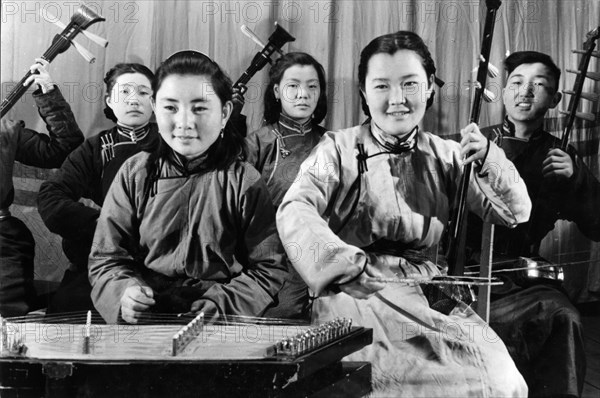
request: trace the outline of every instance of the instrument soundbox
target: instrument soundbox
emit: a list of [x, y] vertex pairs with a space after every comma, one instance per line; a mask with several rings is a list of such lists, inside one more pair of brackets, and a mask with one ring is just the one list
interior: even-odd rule
[[70, 313], [65, 315], [29, 316], [0, 320], [0, 391], [17, 396], [77, 397], [134, 396], [154, 397], [175, 396], [179, 398], [205, 396], [243, 397], [286, 396], [364, 396], [370, 392], [371, 370], [369, 363], [342, 363], [340, 359], [372, 343], [372, 330], [353, 325], [349, 319], [337, 319], [317, 326], [299, 322], [250, 317], [221, 317], [216, 322], [204, 323], [202, 315], [152, 314], [151, 324], [131, 325], [127, 324], [105, 325], [99, 316], [85, 320], [83, 314]]
[[[51, 45], [41, 57], [50, 63], [58, 54], [65, 52], [71, 44], [75, 45], [73, 40], [77, 34], [84, 31], [91, 25], [97, 22], [106, 20], [84, 4], [82, 4], [73, 15], [69, 23], [60, 34], [55, 35]], [[30, 85], [24, 86], [25, 80], [33, 74], [29, 70], [2, 102], [0, 106], [2, 118], [8, 112], [27, 90]]]

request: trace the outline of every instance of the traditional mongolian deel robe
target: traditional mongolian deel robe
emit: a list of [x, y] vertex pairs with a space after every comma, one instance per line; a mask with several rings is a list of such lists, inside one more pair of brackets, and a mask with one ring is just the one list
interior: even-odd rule
[[100, 210], [80, 202], [83, 197], [90, 200], [99, 207], [103, 206], [104, 199], [112, 182], [120, 167], [128, 158], [153, 145], [159, 137], [157, 125], [150, 123], [135, 129], [119, 125], [91, 137], [69, 155], [57, 173], [41, 185], [38, 197], [38, 210], [45, 224], [50, 231], [60, 235], [63, 239], [63, 249], [72, 266], [66, 271], [59, 287], [47, 309], [46, 314], [94, 309], [90, 298], [91, 288], [88, 278], [88, 259]]
[[[325, 131], [323, 127], [313, 124], [311, 120], [301, 124], [281, 113], [278, 123], [267, 125], [247, 136], [246, 141], [248, 152], [248, 160], [261, 174], [269, 190], [275, 210], [278, 208], [286, 192], [297, 177], [300, 166], [320, 140]], [[290, 273], [278, 297], [279, 305], [269, 310], [267, 314], [277, 318], [309, 318], [309, 303], [307, 286], [290, 264]]]
[[[527, 388], [501, 340], [470, 308], [459, 306], [448, 316], [430, 309], [420, 287], [390, 284], [368, 299], [358, 300], [336, 289], [336, 285], [350, 280], [362, 270], [366, 260], [388, 277], [401, 277], [414, 274], [431, 276], [440, 274], [438, 267], [428, 261], [410, 263], [402, 255], [409, 250], [421, 250], [437, 244], [448, 222], [451, 200], [454, 196], [462, 173], [459, 144], [418, 130], [401, 143], [386, 138], [373, 123], [336, 132], [328, 132], [302, 166], [298, 180], [289, 189], [277, 213], [277, 226], [290, 260], [313, 292], [320, 296], [313, 305], [313, 317], [320, 322], [337, 317], [351, 317], [357, 324], [374, 329], [374, 343], [347, 359], [370, 361], [374, 368], [375, 393], [388, 396], [525, 396]], [[513, 226], [529, 217], [531, 205], [523, 181], [508, 174], [515, 169], [497, 146], [492, 143], [484, 163], [475, 167], [467, 199], [469, 208], [490, 222]]]
[[[156, 312], [189, 311], [191, 302], [201, 300], [200, 310], [217, 314], [260, 316], [273, 302], [287, 275], [287, 267], [283, 259], [283, 250], [276, 231], [273, 208], [266, 187], [255, 169], [246, 162], [236, 161], [226, 170], [207, 170], [204, 156], [189, 162], [177, 155], [169, 149], [167, 159], [160, 160], [157, 179], [153, 182], [149, 195], [145, 193], [148, 153], [143, 152], [134, 156], [124, 163], [107, 194], [98, 222], [89, 264], [89, 272], [94, 305], [107, 322], [114, 323], [120, 319], [120, 300], [126, 288], [132, 285], [149, 286], [155, 291]], [[175, 299], [183, 300], [183, 308], [177, 303]]]
[[32, 233], [23, 222], [10, 214], [10, 206], [14, 201], [13, 169], [15, 161], [34, 167], [51, 168], [58, 168], [69, 153], [83, 141], [83, 135], [75, 120], [70, 107], [62, 95], [57, 87], [44, 94], [39, 89], [32, 93], [40, 114], [46, 124], [49, 134], [41, 134], [26, 128], [20, 123], [3, 118], [0, 136], [0, 312], [1, 316], [13, 316], [24, 315], [34, 307], [36, 297], [33, 285], [34, 269], [35, 242]]

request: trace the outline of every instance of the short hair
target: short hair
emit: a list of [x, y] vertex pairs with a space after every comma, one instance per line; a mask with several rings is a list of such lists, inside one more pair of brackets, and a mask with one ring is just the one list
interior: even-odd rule
[[[151, 83], [154, 81], [154, 75], [152, 71], [144, 65], [137, 63], [118, 63], [107, 72], [104, 79], [106, 86], [106, 93], [105, 98], [110, 97], [112, 89], [116, 83], [118, 77], [125, 74], [131, 74], [138, 73], [146, 76]], [[118, 121], [116, 116], [111, 108], [106, 104], [104, 111], [105, 116], [110, 120], [114, 122]]]
[[521, 51], [513, 53], [504, 60], [504, 67], [508, 74], [508, 76], [519, 66], [523, 64], [527, 64], [540, 63], [545, 65], [549, 70], [551, 75], [555, 81], [555, 89], [558, 90], [559, 81], [561, 74], [561, 70], [556, 65], [550, 56], [546, 54], [534, 51]]
[[280, 83], [286, 70], [295, 65], [304, 65], [313, 66], [317, 72], [320, 89], [320, 95], [313, 116], [313, 123], [318, 124], [324, 119], [327, 113], [327, 101], [325, 72], [323, 66], [310, 55], [302, 52], [290, 52], [277, 59], [275, 63], [271, 68], [269, 72], [269, 81], [264, 98], [264, 118], [267, 124], [271, 124], [276, 123], [279, 119], [281, 111], [281, 103], [275, 98], [274, 91], [274, 85]]
[[[366, 76], [368, 72], [368, 65], [369, 61], [375, 54], [382, 53], [392, 55], [401, 50], [411, 50], [418, 54], [422, 60], [422, 65], [426, 73], [428, 79], [435, 74], [436, 70], [435, 64], [428, 48], [420, 36], [413, 32], [407, 31], [400, 31], [380, 36], [374, 39], [361, 51], [358, 69], [358, 78], [361, 90], [360, 94], [363, 112], [369, 117], [371, 116], [366, 100], [362, 92], [365, 87]], [[427, 109], [433, 104], [434, 92], [427, 101], [426, 107]]]

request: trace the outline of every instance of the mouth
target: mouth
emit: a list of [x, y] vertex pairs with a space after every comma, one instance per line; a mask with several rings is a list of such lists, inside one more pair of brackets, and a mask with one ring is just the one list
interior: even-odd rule
[[533, 103], [529, 102], [520, 102], [516, 104], [516, 106], [517, 108], [523, 110], [531, 110]]
[[196, 139], [196, 137], [192, 136], [173, 136], [173, 139], [178, 140], [184, 142], [190, 141]]
[[131, 115], [140, 115], [144, 114], [140, 111], [134, 110], [130, 110], [132, 111], [127, 111], [126, 114]]
[[411, 112], [407, 110], [402, 110], [404, 111], [390, 111], [386, 112], [387, 115], [393, 117], [403, 117], [409, 114]]
[[307, 104], [296, 104], [295, 107], [304, 108], [309, 108], [309, 105]]

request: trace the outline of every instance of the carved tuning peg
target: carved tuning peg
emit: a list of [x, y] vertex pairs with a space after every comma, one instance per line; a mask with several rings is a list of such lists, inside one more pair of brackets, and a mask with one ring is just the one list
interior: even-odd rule
[[[600, 94], [595, 93], [591, 92], [581, 92], [581, 98], [583, 98], [590, 101], [595, 102], [600, 98]], [[571, 95], [575, 95], [575, 92], [571, 90], [563, 90], [563, 93], [566, 94]]]
[[[581, 112], [576, 112], [576, 117], [582, 119], [592, 122], [595, 121], [596, 117], [593, 113]], [[570, 115], [570, 112], [565, 111], [561, 110], [558, 110], [559, 113], [566, 116]]]
[[[600, 72], [592, 72], [588, 71], [585, 75], [585, 77], [589, 78], [596, 81], [600, 81]], [[582, 73], [581, 72], [577, 70], [567, 69], [565, 70], [569, 73], [578, 74], [578, 75]]]
[[[600, 58], [600, 51], [593, 51], [591, 54], [591, 56], [598, 58]], [[571, 51], [574, 53], [581, 54], [586, 54], [586, 51], [582, 50], [575, 49]]]

